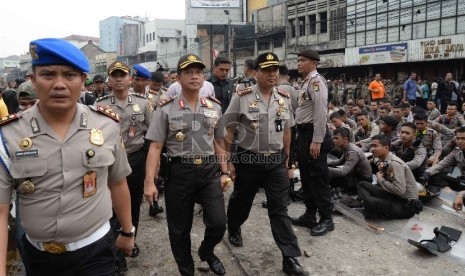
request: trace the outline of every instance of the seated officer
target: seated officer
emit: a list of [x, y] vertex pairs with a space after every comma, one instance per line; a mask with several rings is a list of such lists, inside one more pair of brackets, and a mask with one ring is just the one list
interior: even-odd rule
[[380, 132], [389, 138], [391, 143], [392, 143], [398, 140], [399, 138], [398, 131], [397, 133], [396, 129], [398, 125], [398, 120], [393, 116], [388, 115], [381, 118], [380, 123]]
[[412, 123], [407, 122], [402, 125], [400, 132], [400, 139], [392, 143], [391, 147], [391, 151], [398, 157], [404, 161], [408, 165], [412, 172], [415, 178], [419, 182], [423, 182], [424, 174], [426, 167], [426, 158], [427, 154], [426, 150], [422, 144], [422, 136], [416, 136], [416, 126]]
[[361, 147], [364, 152], [368, 152], [369, 150], [369, 143], [372, 137], [378, 134], [379, 134], [380, 130], [378, 125], [374, 122], [370, 122], [368, 115], [363, 112], [356, 116], [356, 118], [358, 126], [358, 128], [354, 136], [355, 140], [355, 144], [359, 147]]
[[[442, 160], [437, 164], [431, 167], [426, 170], [429, 176], [428, 183], [428, 188], [431, 192], [435, 192], [439, 191], [443, 187], [448, 186], [454, 190], [465, 190], [465, 184], [463, 178], [465, 175], [465, 160], [464, 156], [465, 146], [465, 127], [460, 127], [455, 130], [456, 136], [456, 143], [457, 147]], [[452, 166], [457, 166], [460, 170], [462, 177], [460, 178], [456, 178], [449, 176], [445, 170]]]
[[439, 157], [441, 153], [441, 138], [437, 131], [431, 128], [428, 128], [428, 115], [424, 113], [419, 113], [414, 115], [414, 122], [416, 129], [416, 136], [421, 138], [421, 143], [425, 148], [427, 152], [427, 164], [430, 165], [435, 164], [439, 161]]
[[349, 130], [350, 135], [349, 137], [350, 142], [354, 142], [354, 137], [352, 132], [350, 126], [343, 122], [340, 114], [338, 113], [340, 112], [333, 112], [330, 116], [330, 122], [331, 122], [329, 126], [330, 131], [333, 132], [337, 129], [341, 128], [345, 128]]
[[[135, 231], [131, 221], [129, 193], [126, 178], [131, 171], [123, 148], [117, 117], [105, 108], [92, 108], [77, 102], [89, 68], [86, 57], [77, 47], [62, 39], [47, 38], [30, 42], [33, 75], [31, 80], [40, 101], [27, 111], [1, 120], [0, 150], [2, 167], [0, 173], [0, 275], [5, 275], [6, 246], [7, 242], [7, 217], [12, 192], [15, 188], [20, 199], [19, 206], [21, 221], [26, 233], [23, 237], [24, 249], [28, 258], [32, 275], [113, 275], [115, 266], [115, 246], [130, 254], [134, 245], [133, 235]], [[122, 227], [115, 244], [109, 221], [113, 206]]]
[[360, 182], [358, 186], [358, 192], [364, 208], [364, 214], [366, 218], [384, 217], [388, 219], [398, 219], [409, 218], [423, 210], [422, 202], [418, 200], [418, 194], [417, 185], [413, 175], [407, 164], [394, 154], [390, 152], [390, 138], [382, 134], [373, 137], [370, 143], [372, 153], [375, 158], [375, 167], [377, 183], [376, 186], [369, 182]]
[[329, 167], [330, 185], [333, 187], [342, 187], [348, 190], [352, 190], [356, 191], [356, 186], [359, 181], [366, 181], [371, 182], [372, 176], [372, 171], [368, 159], [360, 148], [354, 144], [349, 142], [350, 133], [347, 128], [339, 128], [333, 131], [333, 141], [335, 147], [341, 149], [343, 152], [341, 159], [330, 161], [328, 163]]

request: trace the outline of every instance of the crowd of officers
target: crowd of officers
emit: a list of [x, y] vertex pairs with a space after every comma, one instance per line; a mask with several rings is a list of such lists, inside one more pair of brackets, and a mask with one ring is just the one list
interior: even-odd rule
[[[229, 79], [230, 61], [221, 57], [215, 60], [213, 73], [206, 82], [203, 60], [193, 53], [180, 57], [176, 70], [165, 74], [159, 71], [151, 73], [141, 65], [130, 67], [122, 61], [115, 61], [108, 68], [108, 78], [97, 74], [91, 81], [86, 79], [89, 66], [85, 57], [76, 47], [61, 39], [41, 39], [31, 42], [32, 72], [26, 88], [30, 102], [21, 105], [20, 111], [0, 119], [0, 190], [0, 275], [5, 275], [7, 219], [13, 190], [17, 193], [18, 244], [28, 275], [112, 275], [127, 271], [126, 256], [137, 257], [141, 251], [136, 242], [141, 204], [144, 196], [151, 206], [150, 215], [165, 211], [157, 204], [159, 193], [164, 192], [170, 245], [181, 275], [195, 275], [190, 238], [195, 203], [202, 205], [205, 233], [197, 253], [216, 275], [226, 275], [226, 269], [213, 251], [228, 229], [228, 241], [238, 248], [251, 241], [251, 236], [242, 237], [241, 227], [248, 219], [254, 198], [259, 188], [264, 188], [273, 237], [282, 255], [282, 271], [288, 275], [308, 275], [307, 271], [298, 261], [301, 251], [291, 225], [308, 227], [312, 236], [322, 236], [335, 229], [332, 214], [334, 200], [358, 209], [367, 217], [406, 218], [422, 211], [417, 182], [422, 182], [433, 193], [446, 186], [456, 190], [465, 190], [462, 178], [454, 178], [449, 174], [456, 165], [465, 176], [465, 125], [453, 102], [448, 103], [447, 114], [442, 114], [428, 101], [428, 111], [407, 104], [392, 106], [382, 98], [368, 102], [360, 98], [355, 105], [338, 106], [328, 102], [329, 93], [326, 80], [317, 71], [320, 54], [310, 49], [299, 51], [297, 68], [304, 81], [296, 89], [288, 83], [288, 72], [274, 53], [268, 52], [246, 62], [244, 77], [236, 83]], [[288, 214], [289, 196], [294, 194], [294, 170], [299, 167], [305, 211], [301, 216], [291, 219]], [[235, 186], [226, 209], [223, 193], [233, 182]], [[460, 192], [453, 207], [462, 208], [464, 195]], [[340, 198], [343, 192], [358, 196]], [[368, 161], [369, 152], [375, 157]]]

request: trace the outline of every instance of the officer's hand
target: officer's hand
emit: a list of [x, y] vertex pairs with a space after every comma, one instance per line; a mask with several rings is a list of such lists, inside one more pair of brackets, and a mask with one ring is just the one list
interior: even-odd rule
[[458, 212], [462, 210], [463, 206], [463, 195], [459, 193], [455, 199], [453, 203], [453, 208]]
[[158, 200], [158, 191], [155, 184], [153, 180], [145, 180], [144, 185], [144, 194], [145, 198], [150, 205], [151, 206], [153, 206], [153, 202]]
[[228, 169], [230, 172], [230, 179], [231, 177], [232, 181], [235, 181], [236, 176], [235, 172], [235, 168], [233, 164], [232, 163], [228, 163]]
[[227, 189], [232, 185], [232, 179], [226, 175], [222, 175], [220, 178], [220, 181], [221, 187], [224, 192], [228, 190]]
[[288, 170], [288, 178], [290, 179], [294, 179], [294, 170], [296, 169], [290, 168]]
[[320, 154], [321, 145], [320, 143], [316, 143], [312, 142], [310, 146], [310, 152], [309, 152], [311, 157], [314, 159], [318, 158]]
[[116, 240], [115, 245], [116, 248], [125, 252], [126, 256], [130, 256], [132, 255], [132, 251], [134, 247], [134, 237], [125, 237], [119, 234]]
[[432, 167], [433, 166], [439, 163], [439, 158], [434, 158], [432, 163]]

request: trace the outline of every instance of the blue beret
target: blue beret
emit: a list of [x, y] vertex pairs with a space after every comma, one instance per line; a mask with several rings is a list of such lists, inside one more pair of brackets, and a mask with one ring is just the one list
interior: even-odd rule
[[53, 38], [45, 38], [36, 40], [30, 42], [30, 48], [29, 48], [32, 60], [32, 66], [64, 65], [72, 66], [83, 72], [90, 72], [89, 64], [85, 55], [75, 46], [66, 40]]
[[151, 74], [149, 70], [142, 66], [138, 64], [134, 65], [133, 68], [134, 72], [133, 76], [144, 78], [151, 78]]

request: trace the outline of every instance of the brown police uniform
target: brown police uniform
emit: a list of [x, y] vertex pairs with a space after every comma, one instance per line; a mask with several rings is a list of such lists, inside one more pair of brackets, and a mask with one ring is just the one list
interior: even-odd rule
[[[437, 164], [427, 169], [426, 171], [429, 175], [428, 184], [428, 188], [431, 192], [435, 192], [440, 190], [440, 188], [448, 186], [455, 190], [465, 190], [464, 178], [465, 174], [465, 161], [464, 152], [457, 147]], [[448, 175], [448, 168], [456, 166], [459, 168], [462, 178], [455, 178]]]
[[[10, 203], [12, 190], [16, 188], [20, 201], [19, 211], [28, 242], [23, 237], [28, 254], [37, 251], [47, 251], [52, 254], [62, 253], [66, 251], [73, 251], [65, 254], [71, 258], [79, 258], [79, 249], [88, 242], [110, 234], [110, 241], [114, 242], [110, 229], [109, 220], [112, 215], [112, 204], [108, 181], [118, 181], [125, 178], [131, 172], [122, 143], [118, 123], [111, 116], [116, 119], [116, 115], [104, 110], [77, 104], [77, 110], [64, 141], [58, 139], [41, 114], [37, 105], [18, 115], [11, 115], [10, 119], [2, 121], [1, 133], [3, 140], [1, 153], [2, 162], [8, 170], [0, 169], [0, 203]], [[29, 256], [32, 263], [37, 258]], [[107, 239], [102, 241], [109, 246]]]
[[[410, 218], [415, 214], [420, 212], [423, 208], [421, 201], [418, 200], [418, 193], [416, 181], [408, 165], [397, 156], [390, 152], [384, 161], [385, 165], [383, 172], [383, 179], [375, 185], [368, 182], [359, 182], [358, 191], [366, 210], [365, 217], [370, 218], [382, 216], [388, 219], [397, 219]], [[380, 160], [374, 159], [375, 163]]]
[[144, 147], [144, 135], [148, 128], [153, 114], [150, 108], [149, 102], [147, 98], [136, 93], [129, 93], [124, 101], [120, 101], [115, 95], [111, 94], [100, 98], [95, 101], [95, 106], [109, 106], [114, 113], [118, 114], [120, 121], [120, 130], [122, 134], [125, 149], [132, 172], [127, 178], [128, 185], [131, 197], [131, 208], [132, 220], [137, 232], [138, 227], [140, 208], [143, 197], [143, 188], [145, 176], [145, 167], [146, 153]]
[[[147, 131], [146, 138], [151, 141], [163, 143], [169, 158], [168, 180], [165, 186], [165, 199], [167, 219], [171, 248], [181, 275], [194, 275], [194, 263], [191, 253], [191, 246], [190, 233], [192, 226], [194, 204], [197, 200], [203, 206], [204, 222], [206, 226], [204, 238], [198, 251], [201, 260], [207, 260], [213, 256], [214, 247], [222, 240], [226, 227], [226, 219], [223, 193], [220, 183], [219, 165], [215, 156], [214, 139], [217, 134], [217, 123], [222, 113], [220, 104], [215, 98], [199, 96], [195, 106], [190, 106], [183, 93], [179, 94], [160, 103], [154, 114], [153, 122]], [[180, 58], [178, 65], [178, 70], [183, 70], [196, 63], [203, 67], [205, 66], [197, 55], [187, 55]]]

